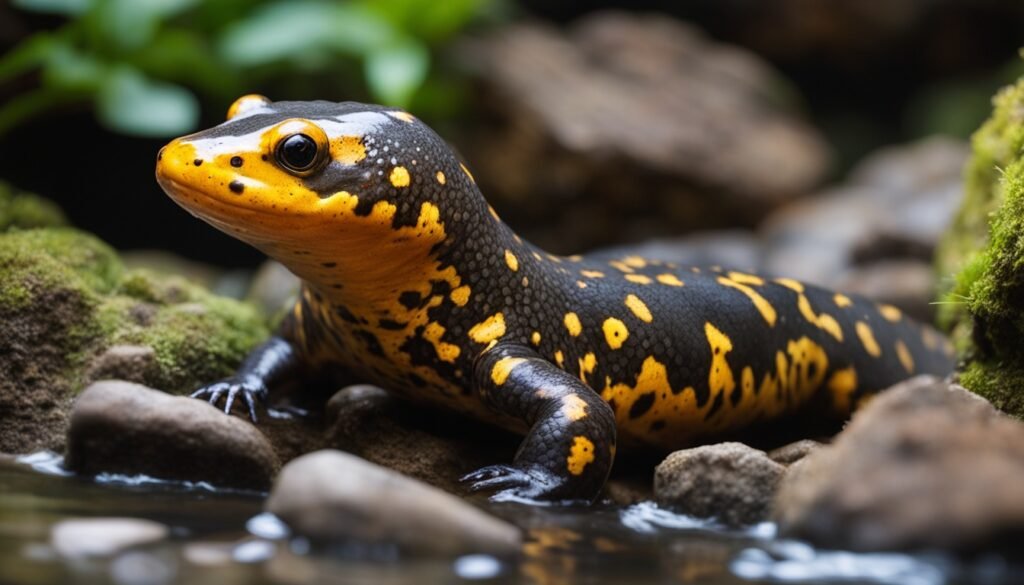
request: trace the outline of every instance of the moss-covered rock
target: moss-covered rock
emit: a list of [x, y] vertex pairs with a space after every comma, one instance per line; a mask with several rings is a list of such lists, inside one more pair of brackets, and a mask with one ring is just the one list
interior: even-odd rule
[[956, 274], [950, 281], [939, 315], [941, 325], [950, 330], [964, 363], [960, 380], [965, 386], [989, 399], [994, 405], [1018, 417], [1024, 417], [1024, 78], [1004, 89], [994, 98], [994, 114], [972, 138], [973, 156], [966, 170], [965, 200], [957, 218], [939, 251], [938, 268], [943, 275]]
[[113, 346], [142, 346], [154, 349], [156, 366], [141, 369], [132, 380], [175, 393], [184, 393], [205, 382], [230, 374], [250, 348], [268, 335], [262, 316], [250, 305], [218, 297], [183, 279], [139, 271], [126, 271], [114, 251], [95, 237], [70, 228], [13, 230], [0, 235], [0, 329], [5, 333], [0, 338], [0, 452], [25, 452], [44, 448], [61, 449], [71, 399], [88, 380], [91, 361]]
[[0, 181], [0, 232], [7, 231], [12, 228], [29, 228], [67, 226], [67, 221], [61, 209], [53, 202], [33, 194], [17, 190], [5, 182]]

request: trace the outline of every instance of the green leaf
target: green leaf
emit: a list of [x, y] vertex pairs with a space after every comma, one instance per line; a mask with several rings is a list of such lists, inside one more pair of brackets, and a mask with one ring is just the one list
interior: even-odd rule
[[151, 80], [135, 69], [125, 66], [114, 69], [106, 78], [97, 96], [98, 115], [101, 121], [112, 129], [128, 134], [151, 137], [167, 137], [186, 133], [196, 128], [199, 116], [199, 106], [195, 96], [183, 87]]
[[82, 52], [70, 45], [65, 43], [54, 44], [48, 56], [42, 72], [42, 79], [47, 86], [58, 88], [68, 91], [82, 91], [91, 92], [96, 90], [107, 72], [107, 65], [98, 61], [93, 55]]
[[121, 50], [128, 51], [141, 48], [152, 39], [164, 20], [181, 13], [195, 5], [198, 0], [103, 0], [98, 3], [94, 21], [101, 29], [104, 37], [113, 41]]
[[369, 55], [365, 63], [365, 72], [368, 86], [375, 99], [387, 105], [407, 107], [413, 95], [425, 79], [429, 66], [429, 55], [424, 46], [414, 41], [408, 41], [378, 50]]
[[0, 81], [5, 81], [40, 66], [49, 58], [57, 43], [56, 39], [45, 33], [37, 33], [12, 49], [0, 59]]
[[221, 53], [229, 62], [241, 66], [255, 66], [300, 56], [304, 53], [324, 46], [336, 32], [334, 25], [335, 6], [325, 2], [278, 2], [267, 5], [253, 12], [251, 16], [230, 27], [222, 37], [219, 48]]
[[363, 0], [358, 4], [379, 15], [400, 29], [417, 37], [432, 42], [438, 42], [450, 36], [462, 28], [481, 12], [488, 0], [447, 0], [440, 2], [433, 0]]
[[12, 5], [27, 11], [55, 14], [66, 16], [77, 16], [86, 12], [93, 5], [93, 0], [13, 0]]

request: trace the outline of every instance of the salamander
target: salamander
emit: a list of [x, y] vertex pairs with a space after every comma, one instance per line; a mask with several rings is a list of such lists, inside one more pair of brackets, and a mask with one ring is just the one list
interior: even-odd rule
[[306, 372], [343, 372], [412, 400], [442, 406], [525, 434], [513, 462], [488, 466], [463, 478], [470, 489], [530, 500], [594, 500], [607, 478], [619, 443], [667, 451], [797, 412], [844, 418], [874, 393], [915, 374], [949, 374], [953, 364], [948, 342], [935, 331], [906, 317], [899, 309], [798, 282], [717, 268], [685, 267], [632, 255], [552, 255], [520, 238], [486, 202], [471, 173], [441, 138], [419, 119], [399, 109], [349, 102], [276, 102], [251, 94], [232, 104], [226, 123], [169, 142], [157, 156], [156, 179], [169, 196], [192, 214], [281, 262], [303, 281], [299, 298], [274, 336], [250, 353], [235, 376], [200, 389], [194, 395], [231, 410], [233, 403], [245, 404], [252, 419], [276, 387]]

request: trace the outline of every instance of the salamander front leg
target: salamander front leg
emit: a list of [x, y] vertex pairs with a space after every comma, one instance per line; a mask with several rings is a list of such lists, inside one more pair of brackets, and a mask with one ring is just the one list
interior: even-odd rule
[[229, 414], [236, 399], [241, 398], [247, 406], [249, 415], [253, 422], [257, 422], [256, 403], [266, 404], [269, 391], [296, 372], [299, 361], [298, 355], [293, 345], [282, 337], [274, 336], [250, 352], [237, 372], [231, 377], [204, 387], [193, 393], [193, 397], [207, 400], [216, 407], [222, 396], [226, 398], [224, 404], [224, 412]]
[[462, 478], [473, 491], [496, 490], [495, 499], [515, 498], [533, 500], [594, 500], [604, 485], [614, 459], [616, 430], [613, 412], [598, 394], [579, 380], [525, 347], [516, 345], [499, 345], [481, 355], [475, 366], [476, 388], [484, 402], [497, 410], [523, 420], [531, 427], [511, 465], [496, 465], [483, 468]]

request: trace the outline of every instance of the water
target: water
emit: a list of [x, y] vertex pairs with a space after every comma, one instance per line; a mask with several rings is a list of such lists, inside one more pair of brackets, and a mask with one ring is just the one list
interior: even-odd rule
[[[994, 557], [963, 565], [943, 555], [861, 554], [816, 550], [802, 543], [778, 540], [770, 523], [732, 532], [712, 523], [675, 514], [648, 503], [625, 507], [569, 508], [527, 506], [514, 503], [489, 504], [490, 511], [522, 526], [528, 537], [519, 559], [500, 559], [483, 554], [449, 558], [408, 558], [392, 547], [348, 544], [324, 548], [290, 536], [288, 529], [273, 516], [262, 512], [262, 495], [216, 490], [202, 484], [172, 485], [143, 478], [108, 477], [101, 481], [73, 477], [63, 472], [56, 458], [40, 455], [15, 461], [0, 459], [0, 583], [52, 583], [133, 585], [198, 584], [259, 584], [522, 583], [678, 583], [739, 584], [762, 583], [914, 585], [1005, 584], [1024, 582], [1024, 573]], [[51, 526], [68, 518], [128, 517], [156, 521], [169, 527], [168, 538], [108, 557], [65, 558], [51, 544]]]

